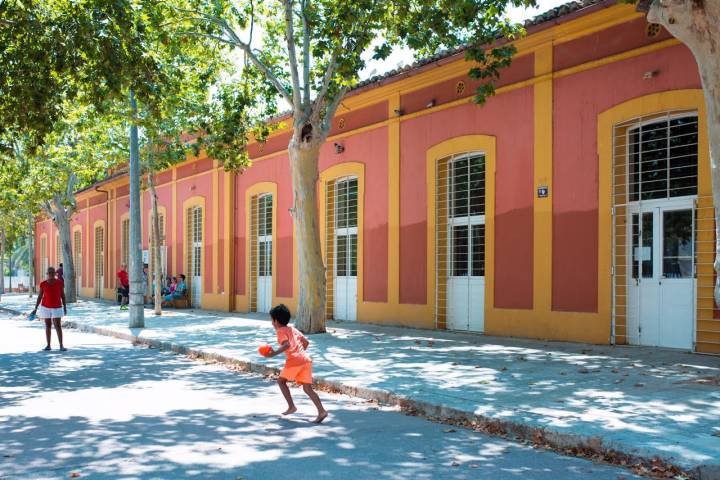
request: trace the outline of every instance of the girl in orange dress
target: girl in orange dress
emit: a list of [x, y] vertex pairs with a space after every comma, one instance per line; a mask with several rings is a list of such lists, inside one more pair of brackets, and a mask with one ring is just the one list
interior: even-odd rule
[[293, 381], [302, 386], [304, 391], [312, 401], [318, 410], [318, 415], [312, 422], [320, 424], [329, 414], [324, 408], [319, 397], [312, 387], [312, 360], [306, 351], [309, 341], [301, 332], [292, 326], [288, 326], [291, 316], [289, 309], [285, 305], [281, 304], [271, 309], [270, 313], [272, 324], [276, 331], [278, 344], [281, 346], [276, 350], [272, 348], [267, 357], [273, 357], [281, 353], [285, 353], [286, 357], [285, 365], [278, 379], [278, 383], [281, 391], [288, 404], [288, 408], [282, 415], [294, 414], [297, 410], [286, 382]]

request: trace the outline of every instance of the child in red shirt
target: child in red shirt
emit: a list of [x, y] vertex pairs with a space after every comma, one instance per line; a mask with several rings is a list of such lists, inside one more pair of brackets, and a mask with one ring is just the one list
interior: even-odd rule
[[39, 317], [45, 320], [46, 330], [46, 338], [47, 344], [44, 350], [47, 351], [51, 350], [51, 330], [53, 324], [56, 330], [61, 351], [67, 351], [63, 344], [63, 338], [61, 322], [61, 318], [67, 314], [67, 309], [64, 292], [64, 284], [63, 280], [56, 278], [56, 271], [53, 267], [49, 267], [47, 271], [47, 280], [41, 282], [38, 296], [35, 308], [31, 314], [36, 314], [38, 310], [38, 305], [40, 308]]
[[281, 304], [270, 310], [273, 325], [277, 334], [277, 341], [281, 346], [276, 350], [272, 349], [267, 357], [273, 357], [284, 352], [286, 356], [285, 365], [278, 379], [278, 384], [288, 405], [288, 409], [282, 415], [288, 415], [297, 411], [288, 386], [287, 381], [293, 381], [302, 386], [304, 391], [312, 401], [318, 410], [318, 414], [313, 423], [321, 423], [329, 414], [324, 408], [319, 397], [312, 387], [312, 360], [306, 351], [309, 342], [302, 333], [293, 327], [288, 325], [291, 317], [289, 309], [285, 305]]

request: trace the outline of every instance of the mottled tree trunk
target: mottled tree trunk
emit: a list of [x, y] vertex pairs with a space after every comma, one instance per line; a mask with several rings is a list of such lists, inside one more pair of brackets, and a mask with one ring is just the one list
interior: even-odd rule
[[51, 217], [59, 232], [63, 261], [63, 274], [65, 295], [67, 303], [75, 303], [77, 299], [74, 260], [72, 254], [71, 236], [70, 227], [70, 221], [76, 209], [76, 203], [74, 193], [74, 187], [76, 183], [76, 176], [72, 173], [68, 180], [68, 184], [65, 192], [55, 194], [51, 202], [49, 201], [44, 204], [45, 213]]
[[157, 200], [157, 195], [154, 183], [154, 173], [148, 174], [148, 185], [150, 193], [151, 205], [151, 220], [152, 240], [151, 245], [153, 261], [153, 269], [154, 285], [153, 289], [154, 297], [154, 313], [159, 317], [162, 313], [162, 287], [163, 283], [162, 268], [162, 262], [160, 256], [160, 230], [158, 209]]
[[31, 214], [28, 219], [29, 222], [28, 237], [29, 246], [28, 251], [28, 260], [30, 268], [29, 275], [29, 296], [33, 297], [32, 296], [36, 289], [35, 282], [35, 245], [34, 241], [35, 233], [35, 228], [34, 219]]
[[61, 242], [61, 246], [63, 261], [63, 273], [65, 294], [67, 303], [73, 303], [77, 302], [77, 297], [75, 273], [74, 262], [72, 251], [70, 225], [70, 219], [71, 213], [63, 210], [62, 212], [54, 212], [55, 223], [58, 228]]
[[322, 256], [318, 220], [317, 185], [319, 174], [318, 170], [320, 147], [325, 139], [310, 137], [303, 140], [301, 130], [297, 127], [288, 147], [293, 189], [293, 214], [298, 262], [298, 304], [295, 323], [300, 330], [307, 333], [325, 333], [326, 285], [325, 268]]
[[[692, 52], [697, 62], [704, 92], [710, 153], [710, 160], [713, 200], [715, 208], [716, 246], [714, 267], [716, 272], [716, 281], [714, 293], [716, 305], [720, 305], [720, 0], [654, 0], [649, 6], [647, 18], [649, 22], [661, 24], [675, 37], [686, 45]], [[640, 2], [639, 9], [647, 8], [647, 2]]]
[[0, 301], [4, 292], [4, 264], [6, 241], [5, 231], [3, 229], [0, 233]]

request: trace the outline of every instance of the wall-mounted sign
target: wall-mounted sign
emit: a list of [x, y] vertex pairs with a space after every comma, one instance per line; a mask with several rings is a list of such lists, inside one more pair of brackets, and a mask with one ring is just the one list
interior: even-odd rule
[[538, 186], [537, 190], [537, 194], [538, 198], [547, 198], [549, 194], [549, 190], [548, 186]]

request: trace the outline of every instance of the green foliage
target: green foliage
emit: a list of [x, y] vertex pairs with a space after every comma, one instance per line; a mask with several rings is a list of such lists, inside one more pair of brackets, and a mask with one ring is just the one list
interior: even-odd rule
[[507, 6], [533, 5], [535, 0], [401, 0], [387, 1], [365, 0], [346, 1], [330, 0], [259, 0], [241, 4], [231, 0], [189, 0], [174, 24], [181, 35], [215, 40], [219, 46], [242, 53], [245, 61], [233, 78], [218, 90], [217, 103], [202, 125], [207, 134], [203, 141], [208, 151], [229, 164], [247, 164], [246, 146], [249, 138], [263, 139], [268, 118], [275, 117], [285, 104], [289, 104], [296, 130], [310, 124], [321, 132], [309, 130], [317, 137], [325, 138], [336, 108], [346, 92], [358, 83], [358, 74], [366, 65], [366, 58], [386, 59], [396, 47], [410, 47], [420, 56], [432, 55], [444, 49], [465, 47], [467, 58], [475, 63], [469, 73], [473, 78], [482, 79], [483, 83], [477, 91], [477, 101], [481, 103], [494, 92], [493, 83], [502, 69], [510, 64], [515, 49], [505, 41], [523, 34], [522, 28], [506, 20]]
[[41, 144], [65, 113], [63, 107], [78, 102], [100, 108], [112, 98], [122, 98], [127, 88], [132, 85], [153, 106], [158, 104], [158, 85], [162, 83], [162, 71], [156, 67], [154, 55], [148, 55], [147, 35], [165, 21], [162, 1], [118, 0], [3, 0], [0, 4], [0, 61], [4, 71], [0, 78], [0, 138], [5, 139], [4, 150], [9, 150], [8, 138], [25, 135], [28, 148]]

